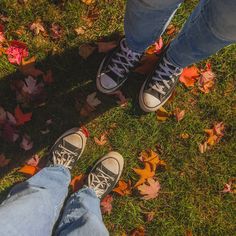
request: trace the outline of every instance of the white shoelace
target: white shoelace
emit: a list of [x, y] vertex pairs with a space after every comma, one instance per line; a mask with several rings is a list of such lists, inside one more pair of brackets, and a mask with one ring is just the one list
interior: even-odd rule
[[69, 169], [71, 169], [71, 166], [70, 166], [72, 162], [74, 162], [76, 154], [76, 153], [73, 152], [67, 149], [62, 145], [60, 143], [59, 148], [61, 148], [61, 151], [57, 150], [53, 152], [53, 163], [55, 164], [62, 165], [68, 168]]
[[112, 60], [112, 64], [107, 67], [112, 71], [118, 76], [122, 78], [124, 73], [130, 72], [129, 71], [129, 69], [134, 66], [134, 63], [139, 61], [141, 55], [140, 53], [136, 53], [131, 50], [126, 46], [125, 39], [124, 39], [120, 42], [121, 52], [116, 53], [115, 59], [114, 57]]
[[[164, 56], [162, 64], [159, 65], [160, 68], [156, 72], [153, 77], [152, 80], [149, 85], [150, 87], [151, 88], [163, 95], [167, 94], [166, 93], [165, 88], [169, 89], [171, 88], [170, 83], [170, 82], [174, 84], [175, 82], [175, 77], [179, 75], [181, 73], [181, 69], [178, 67], [173, 66], [172, 62], [171, 64]], [[170, 78], [168, 79], [164, 78], [166, 77]]]
[[114, 178], [108, 175], [99, 168], [98, 169], [96, 169], [100, 172], [97, 174], [91, 173], [89, 179], [90, 177], [90, 185], [93, 189], [98, 197], [100, 198], [107, 190], [111, 185], [109, 182], [110, 180], [114, 181]]

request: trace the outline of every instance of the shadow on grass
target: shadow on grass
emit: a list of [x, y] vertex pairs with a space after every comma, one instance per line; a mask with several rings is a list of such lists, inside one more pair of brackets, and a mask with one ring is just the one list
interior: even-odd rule
[[[0, 138], [0, 153], [4, 153], [12, 161], [5, 168], [1, 168], [0, 179], [15, 168], [20, 166], [35, 153], [41, 150], [47, 150], [62, 133], [68, 129], [85, 125], [115, 106], [119, 106], [115, 97], [110, 95], [105, 95], [97, 91], [95, 81], [98, 68], [105, 54], [93, 53], [86, 61], [79, 56], [79, 48], [72, 48], [59, 55], [50, 55], [42, 61], [37, 62], [37, 67], [45, 71], [51, 69], [53, 73], [54, 81], [51, 85], [46, 88], [47, 96], [47, 100], [43, 106], [32, 108], [33, 114], [32, 120], [20, 128], [20, 134], [28, 133], [35, 144], [32, 150], [25, 152], [19, 147], [20, 139], [15, 143], [9, 143]], [[0, 105], [8, 111], [12, 112], [16, 106], [16, 97], [15, 92], [11, 88], [11, 82], [17, 78], [26, 78], [20, 72], [16, 72], [0, 80]], [[142, 114], [137, 104], [137, 100], [138, 92], [144, 78], [134, 74], [130, 74], [130, 78], [123, 87], [122, 91], [126, 97], [134, 101], [133, 115], [138, 115]], [[81, 116], [78, 107], [76, 110], [76, 100], [81, 104], [85, 103], [87, 95], [93, 92], [97, 92], [97, 97], [103, 102], [97, 109], [86, 117]], [[52, 119], [53, 122], [47, 135], [40, 132], [48, 119]]]

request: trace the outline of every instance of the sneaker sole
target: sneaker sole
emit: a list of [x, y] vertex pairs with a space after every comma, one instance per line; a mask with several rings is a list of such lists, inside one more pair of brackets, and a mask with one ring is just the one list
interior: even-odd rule
[[139, 104], [141, 109], [145, 112], [154, 112], [156, 111], [166, 103], [171, 96], [173, 92], [173, 90], [170, 94], [161, 104], [156, 107], [152, 108], [146, 106], [143, 100], [143, 97], [142, 97], [145, 85], [146, 85], [146, 81], [142, 86], [139, 94]]
[[82, 141], [84, 145], [82, 145], [82, 148], [81, 153], [78, 158], [77, 161], [80, 158], [85, 148], [86, 144], [87, 138], [86, 136], [80, 128], [74, 127], [76, 128], [73, 128], [69, 130], [64, 133], [57, 139], [52, 147], [51, 146], [50, 153], [51, 153], [54, 147], [59, 140], [71, 134], [80, 133], [77, 135], [80, 135], [82, 139]]

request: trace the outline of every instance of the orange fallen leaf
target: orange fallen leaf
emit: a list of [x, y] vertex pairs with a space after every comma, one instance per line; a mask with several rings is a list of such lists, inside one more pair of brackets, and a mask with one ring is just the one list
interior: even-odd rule
[[185, 139], [187, 139], [191, 136], [187, 133], [181, 133], [180, 136], [180, 138]]
[[139, 227], [134, 229], [130, 232], [130, 236], [145, 236], [145, 230], [143, 226], [141, 226]]
[[22, 125], [31, 120], [32, 116], [32, 112], [28, 113], [23, 113], [19, 106], [19, 104], [15, 109], [15, 116], [17, 123], [17, 125]]
[[89, 5], [93, 4], [94, 2], [95, 4], [95, 0], [81, 0], [84, 4]]
[[157, 197], [159, 193], [160, 188], [160, 184], [159, 182], [154, 180], [153, 178], [148, 178], [150, 179], [147, 179], [146, 183], [142, 184], [137, 187], [140, 192], [141, 195], [143, 195], [142, 199], [147, 200], [153, 199]]
[[198, 68], [194, 66], [190, 66], [192, 67], [188, 67], [184, 68], [182, 74], [181, 74], [179, 79], [181, 83], [182, 83], [187, 87], [193, 87], [197, 81], [197, 80], [200, 75]]
[[166, 34], [170, 36], [171, 35], [175, 33], [176, 31], [176, 27], [172, 24], [171, 24], [167, 27]]
[[36, 166], [32, 166], [27, 165], [23, 166], [20, 170], [19, 168], [18, 172], [32, 176], [36, 174], [36, 173], [41, 169]]
[[149, 178], [153, 177], [155, 175], [155, 171], [152, 170], [151, 164], [147, 162], [148, 163], [144, 163], [145, 166], [144, 169], [134, 168], [133, 169], [136, 174], [139, 175], [140, 179], [138, 181], [135, 185], [134, 187], [136, 187], [142, 184]]
[[171, 115], [165, 108], [161, 107], [156, 111], [156, 116], [158, 121], [162, 121], [163, 122], [167, 120], [170, 116]]
[[123, 180], [120, 180], [118, 183], [118, 187], [114, 188], [113, 191], [114, 192], [115, 192], [122, 196], [130, 195], [131, 193], [131, 182], [129, 179], [128, 183]]
[[84, 184], [84, 182], [86, 175], [81, 174], [77, 176], [76, 176], [71, 180], [70, 185], [72, 187], [72, 191], [75, 192], [79, 190]]
[[181, 110], [177, 107], [174, 112], [174, 114], [176, 118], [176, 119], [178, 122], [182, 120], [184, 118], [185, 114], [185, 110]]
[[97, 137], [94, 137], [94, 140], [97, 145], [102, 146], [106, 144], [108, 140], [107, 139], [107, 132], [105, 132], [100, 136], [99, 140]]

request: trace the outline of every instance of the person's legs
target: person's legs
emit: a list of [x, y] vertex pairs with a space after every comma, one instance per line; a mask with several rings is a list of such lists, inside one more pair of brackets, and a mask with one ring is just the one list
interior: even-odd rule
[[219, 50], [226, 46], [236, 42], [236, 4], [235, 0], [202, 0], [195, 9], [184, 26], [184, 27], [178, 36], [171, 44], [167, 52], [167, 57], [169, 61], [182, 68], [205, 58], [215, 53]]
[[126, 41], [128, 46], [132, 51], [141, 53], [145, 51], [145, 49], [157, 40], [165, 30], [181, 2], [184, 0], [138, 0], [127, 0], [126, 10], [124, 24]]
[[115, 186], [119, 179], [121, 175], [123, 168], [124, 162], [122, 157], [119, 153], [115, 152], [110, 152], [105, 156], [98, 161], [93, 168], [89, 174], [84, 188], [73, 194], [68, 200], [65, 207], [62, 217], [58, 226], [56, 230], [56, 235], [63, 236], [90, 236], [94, 235], [99, 236], [105, 236], [109, 234], [103, 222], [100, 207], [100, 199], [104, 198]]
[[125, 15], [125, 37], [120, 42], [116, 50], [114, 51], [103, 60], [98, 70], [96, 82], [98, 90], [106, 94], [110, 94], [120, 88], [128, 78], [129, 72], [138, 64], [143, 53], [148, 46], [159, 38], [167, 26], [179, 5], [184, 0], [128, 0]]
[[85, 132], [77, 128], [74, 128], [63, 134], [55, 143], [52, 148], [49, 156], [51, 161], [47, 162], [49, 166], [43, 169], [28, 180], [15, 186], [11, 191], [8, 197], [0, 206], [0, 235], [3, 236], [47, 236], [51, 235], [55, 223], [58, 217], [63, 204], [68, 192], [68, 186], [70, 182], [70, 174], [69, 169], [81, 155], [84, 149], [86, 141], [86, 136]]
[[142, 109], [147, 112], [155, 111], [165, 104], [165, 103], [171, 95], [177, 83], [182, 68], [207, 57], [213, 54], [222, 48], [235, 42], [236, 42], [236, 5], [235, 0], [202, 0], [195, 9], [189, 18], [180, 34], [171, 44], [163, 58], [151, 76], [148, 77], [141, 88], [139, 96], [139, 104]]

